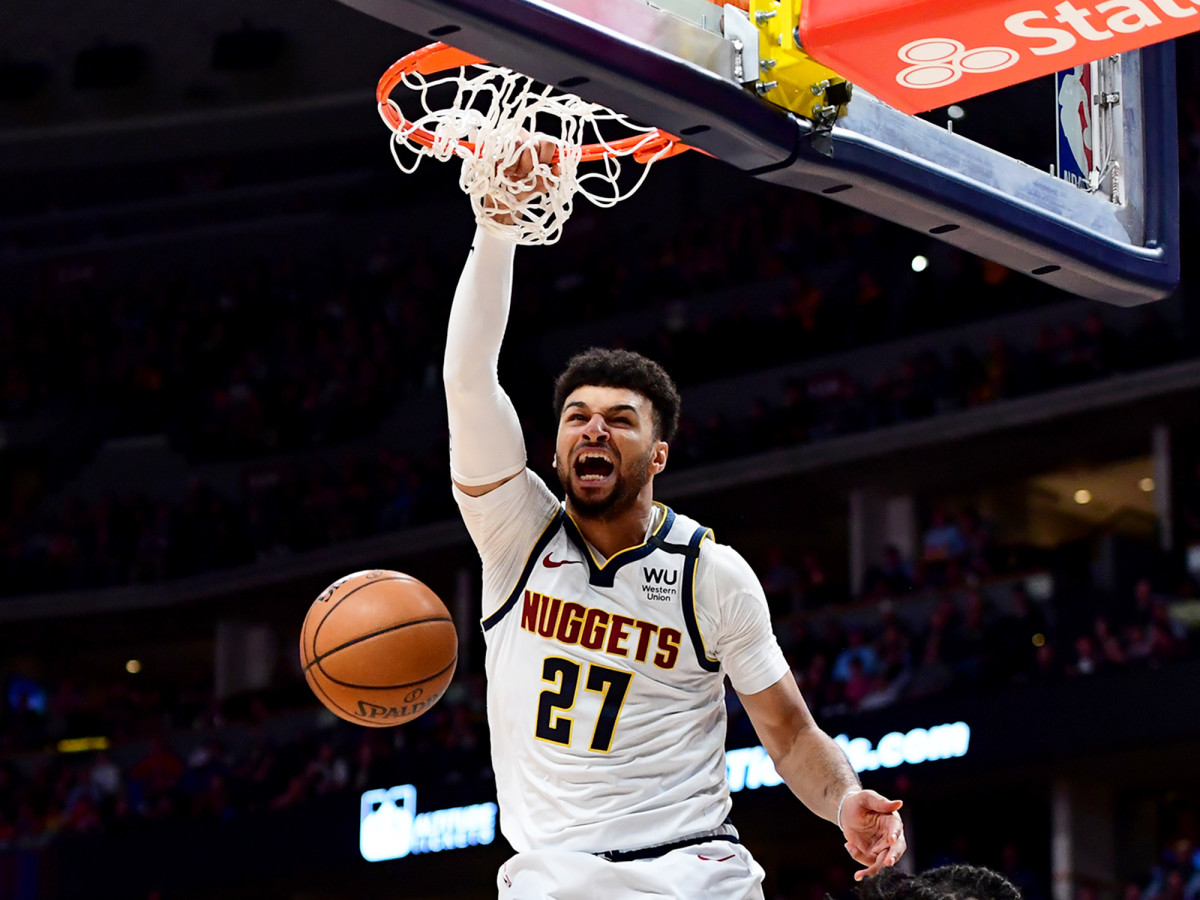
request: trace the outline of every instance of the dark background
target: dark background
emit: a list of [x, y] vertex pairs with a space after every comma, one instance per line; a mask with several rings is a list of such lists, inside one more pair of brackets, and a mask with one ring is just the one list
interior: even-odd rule
[[[490, 780], [482, 715], [482, 643], [473, 622], [478, 563], [450, 503], [438, 375], [447, 306], [474, 225], [452, 167], [426, 162], [413, 177], [395, 172], [372, 100], [377, 75], [420, 41], [331, 2], [181, 5], [107, 4], [104, 10], [22, 0], [5, 8], [0, 54], [0, 462], [0, 897], [488, 897], [505, 844], [367, 865], [356, 849], [360, 790], [413, 782], [424, 810], [488, 799]], [[833, 203], [757, 182], [694, 153], [658, 165], [639, 194], [611, 211], [579, 206], [560, 245], [518, 252], [517, 295], [500, 375], [528, 426], [531, 465], [545, 473], [550, 455], [549, 381], [568, 354], [592, 342], [639, 347], [667, 364], [685, 392], [685, 422], [659, 493], [741, 551], [768, 585], [778, 631], [812, 707], [829, 733], [866, 737], [963, 720], [973, 728], [967, 756], [863, 774], [866, 785], [905, 798], [915, 866], [964, 859], [1005, 868], [1031, 899], [1190, 900], [1200, 828], [1194, 547], [1200, 540], [1193, 253], [1200, 126], [1196, 39], [1178, 42], [1183, 285], [1171, 299], [1129, 311], [1084, 301]], [[464, 643], [454, 689], [432, 713], [405, 727], [370, 733], [322, 713], [300, 677], [293, 650], [307, 605], [336, 576], [379, 565], [413, 573], [447, 599]], [[849, 884], [837, 833], [776, 787], [735, 796], [735, 820], [768, 873], [767, 897], [816, 898]], [[1053, 89], [1040, 83], [967, 103], [956, 131], [1046, 167], [1053, 159]], [[905, 498], [915, 524], [906, 584], [875, 580], [853, 567], [854, 504], [863, 497]], [[1098, 869], [1055, 872], [1056, 795], [1096, 795], [1111, 842]], [[860, 627], [882, 658], [891, 615], [908, 648], [875, 673], [876, 704], [823, 677]], [[983, 519], [977, 542], [945, 564], [922, 551], [937, 510]], [[1103, 618], [1118, 626], [1113, 658], [1090, 664], [1079, 642]], [[1012, 591], [1029, 587], [1041, 624], [1016, 617]], [[103, 736], [107, 752], [62, 752], [62, 739]], [[757, 742], [732, 703], [730, 747]], [[1167, 634], [1143, 654], [1129, 626]], [[1153, 500], [1128, 488], [1129, 473], [1155, 479]], [[1134, 602], [1140, 580], [1151, 581], [1154, 605]], [[1097, 501], [1081, 508], [1070, 493], [1086, 483]], [[1034, 657], [1033, 634], [1055, 651]]]

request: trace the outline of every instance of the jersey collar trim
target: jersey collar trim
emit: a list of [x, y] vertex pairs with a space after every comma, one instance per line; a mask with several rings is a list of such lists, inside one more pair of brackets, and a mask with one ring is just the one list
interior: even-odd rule
[[588, 567], [590, 584], [600, 587], [611, 587], [619, 570], [626, 565], [644, 558], [664, 544], [665, 538], [670, 532], [676, 517], [674, 511], [660, 502], [654, 502], [655, 506], [664, 510], [659, 523], [644, 543], [619, 551], [602, 564], [597, 563], [595, 557], [575, 522], [565, 510], [562, 517], [564, 531], [569, 540], [577, 547]]

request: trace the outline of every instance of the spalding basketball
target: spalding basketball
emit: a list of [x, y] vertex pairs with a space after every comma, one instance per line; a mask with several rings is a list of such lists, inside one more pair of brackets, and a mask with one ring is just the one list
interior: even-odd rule
[[453, 675], [457, 659], [457, 632], [446, 607], [433, 591], [413, 577], [390, 570], [370, 570], [350, 574], [334, 582], [315, 599], [305, 618], [300, 637], [300, 655], [306, 681], [322, 703], [339, 717], [368, 727], [386, 727], [409, 721], [430, 709], [444, 693]]

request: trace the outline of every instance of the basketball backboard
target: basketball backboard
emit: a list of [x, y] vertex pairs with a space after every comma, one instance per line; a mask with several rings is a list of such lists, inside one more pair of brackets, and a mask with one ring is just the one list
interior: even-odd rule
[[1119, 181], [1085, 189], [889, 105], [864, 90], [855, 91], [840, 119], [819, 125], [765, 99], [769, 66], [753, 39], [755, 0], [750, 13], [697, 0], [399, 0], [339, 0], [405, 31], [449, 44], [669, 131], [755, 178], [824, 195], [931, 235], [1072, 293], [1128, 307], [1170, 294], [1178, 280], [1178, 178], [1172, 45], [1162, 44], [1122, 54], [1113, 65], [1116, 91], [1108, 103], [1120, 140]]

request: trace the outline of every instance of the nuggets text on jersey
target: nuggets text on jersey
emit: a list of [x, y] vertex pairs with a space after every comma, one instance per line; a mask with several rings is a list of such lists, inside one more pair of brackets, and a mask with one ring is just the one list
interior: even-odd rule
[[590, 608], [574, 601], [567, 601], [525, 589], [521, 619], [521, 629], [567, 645], [580, 645], [586, 649], [626, 658], [631, 657], [640, 664], [646, 662], [652, 645], [656, 648], [652, 660], [654, 665], [662, 669], [672, 669], [677, 661], [682, 635], [677, 629], [660, 626], [650, 622], [596, 608]]

